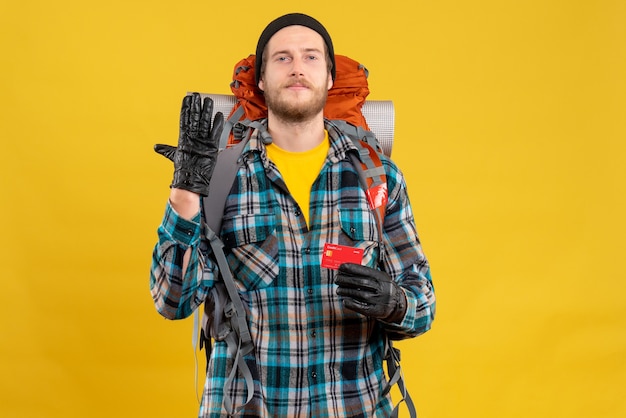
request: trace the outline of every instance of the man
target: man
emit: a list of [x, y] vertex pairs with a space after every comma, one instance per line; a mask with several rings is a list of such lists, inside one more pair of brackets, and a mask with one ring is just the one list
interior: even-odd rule
[[[386, 335], [397, 339], [413, 337], [429, 330], [435, 315], [435, 300], [429, 266], [420, 246], [403, 176], [393, 162], [381, 155], [387, 177], [388, 197], [382, 238], [355, 169], [347, 156], [357, 151], [350, 139], [322, 117], [324, 105], [335, 76], [334, 51], [330, 36], [320, 22], [303, 14], [289, 14], [272, 21], [261, 34], [257, 47], [256, 76], [268, 107], [268, 117], [264, 124], [273, 142], [263, 141], [259, 130], [254, 131], [243, 152], [243, 162], [227, 200], [220, 234], [246, 310], [255, 350], [246, 359], [254, 364], [254, 398], [238, 413], [252, 417], [388, 417], [392, 411], [391, 398], [383, 393], [387, 383], [383, 370]], [[154, 251], [150, 285], [157, 310], [168, 319], [188, 317], [205, 300], [219, 277], [215, 263], [200, 251], [200, 196], [207, 195], [223, 118], [219, 113], [211, 123], [211, 101], [201, 104], [198, 94], [184, 98], [178, 148], [159, 145], [156, 150], [174, 161], [175, 168], [170, 197]], [[224, 385], [234, 359], [223, 341], [216, 341], [209, 362], [200, 417], [225, 416], [224, 392], [234, 408], [246, 402], [245, 380], [237, 378], [225, 390]], [[328, 254], [323, 251], [326, 242], [362, 251], [361, 263], [343, 263], [338, 268], [324, 267]]]

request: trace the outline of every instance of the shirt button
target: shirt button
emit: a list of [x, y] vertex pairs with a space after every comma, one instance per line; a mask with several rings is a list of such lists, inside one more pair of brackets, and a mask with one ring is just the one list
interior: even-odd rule
[[310, 287], [308, 290], [307, 288], [307, 292], [309, 295], [313, 294], [313, 291]]
[[295, 212], [295, 216], [297, 217], [301, 216], [302, 212], [301, 214], [301, 211], [297, 210]]
[[317, 334], [316, 335], [316, 331], [312, 331], [310, 335], [311, 335], [311, 337], [315, 338]]
[[304, 249], [305, 254], [309, 254], [311, 253], [311, 249], [309, 248], [305, 248], [307, 249]]
[[314, 370], [311, 374], [311, 376], [314, 380], [315, 379], [317, 378], [317, 374]]

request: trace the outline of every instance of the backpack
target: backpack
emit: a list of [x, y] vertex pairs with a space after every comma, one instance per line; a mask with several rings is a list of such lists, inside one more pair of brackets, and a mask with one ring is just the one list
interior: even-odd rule
[[[210, 246], [222, 280], [217, 281], [205, 303], [201, 331], [200, 348], [206, 348], [207, 366], [211, 351], [211, 339], [227, 342], [229, 354], [233, 356], [233, 366], [224, 387], [224, 407], [228, 414], [238, 413], [252, 399], [254, 391], [253, 374], [250, 368], [255, 366], [244, 361], [244, 356], [252, 352], [254, 348], [247, 324], [247, 311], [241, 300], [224, 252], [224, 245], [219, 237], [225, 203], [241, 163], [239, 157], [253, 130], [259, 128], [259, 136], [263, 140], [269, 136], [260, 120], [267, 118], [267, 109], [263, 95], [256, 85], [254, 73], [255, 56], [251, 55], [236, 64], [233, 73], [233, 80], [230, 86], [236, 100], [225, 121], [219, 146], [220, 150], [212, 177], [208, 196], [202, 200], [203, 212], [202, 231], [204, 245]], [[368, 125], [362, 112], [362, 108], [369, 93], [367, 69], [356, 61], [341, 55], [335, 55], [336, 67], [336, 76], [324, 109], [324, 117], [329, 120], [351, 139], [358, 150], [358, 156], [350, 153], [351, 162], [358, 172], [360, 181], [366, 193], [370, 207], [375, 215], [381, 239], [387, 196], [387, 186], [385, 172], [379, 156], [383, 149]], [[415, 407], [404, 385], [399, 363], [400, 354], [387, 337], [386, 359], [389, 377], [383, 396], [389, 392], [394, 384], [398, 384], [402, 397], [391, 416], [397, 417], [399, 404], [405, 401], [412, 417], [416, 417]], [[239, 371], [246, 383], [247, 401], [234, 410], [227, 388]], [[388, 155], [391, 150], [390, 144], [386, 149]], [[194, 330], [194, 348], [196, 343]]]

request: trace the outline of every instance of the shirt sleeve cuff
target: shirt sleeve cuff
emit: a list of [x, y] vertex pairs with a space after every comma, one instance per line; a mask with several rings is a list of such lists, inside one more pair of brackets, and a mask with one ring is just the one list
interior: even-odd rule
[[165, 231], [167, 231], [173, 240], [184, 246], [191, 246], [196, 244], [200, 237], [200, 223], [201, 217], [199, 212], [190, 220], [185, 219], [179, 215], [168, 201], [162, 224]]

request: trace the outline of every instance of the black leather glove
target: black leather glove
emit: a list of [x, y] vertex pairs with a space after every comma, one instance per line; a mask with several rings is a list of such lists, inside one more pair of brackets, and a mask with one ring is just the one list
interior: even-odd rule
[[387, 273], [358, 264], [344, 263], [339, 268], [335, 282], [338, 286], [336, 293], [343, 298], [343, 303], [345, 307], [368, 316], [376, 318], [389, 323], [400, 323], [404, 317], [407, 307], [406, 297], [404, 292], [396, 282], [391, 279]]
[[213, 100], [207, 97], [201, 104], [201, 97], [197, 92], [192, 95], [188, 95], [183, 99], [180, 116], [180, 125], [178, 147], [161, 144], [154, 145], [155, 151], [174, 162], [174, 174], [172, 183], [170, 187], [184, 189], [204, 196], [208, 196], [209, 182], [214, 169], [218, 151], [219, 141], [224, 124], [224, 118], [222, 113], [218, 112], [211, 123], [213, 108]]

